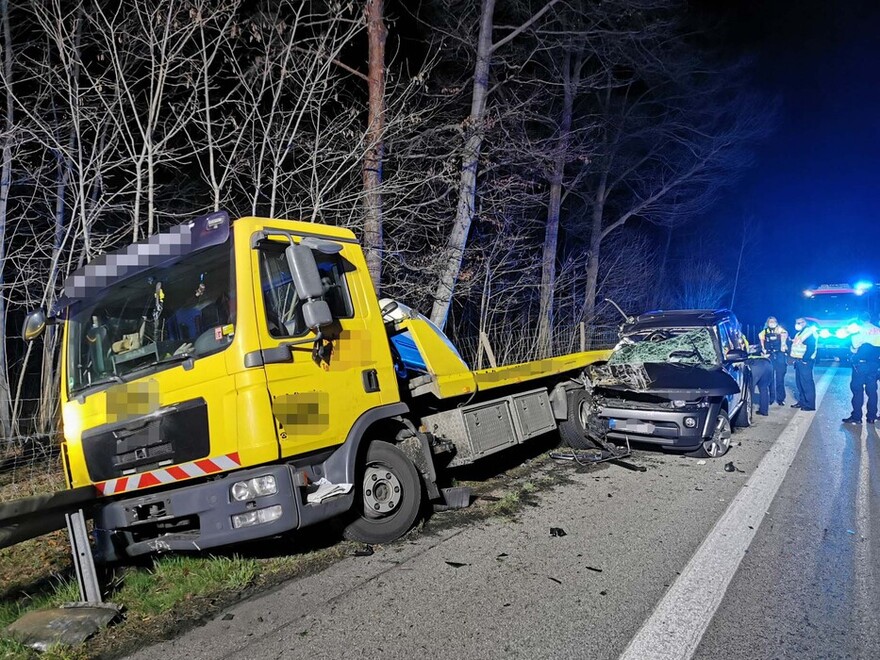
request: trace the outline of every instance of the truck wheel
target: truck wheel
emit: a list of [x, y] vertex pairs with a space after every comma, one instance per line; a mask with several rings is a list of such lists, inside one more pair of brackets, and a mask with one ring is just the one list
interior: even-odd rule
[[558, 423], [559, 434], [563, 443], [574, 449], [590, 449], [596, 446], [589, 438], [588, 432], [589, 416], [589, 401], [585, 389], [578, 388], [567, 391], [567, 418]]
[[753, 396], [751, 383], [747, 383], [743, 397], [742, 403], [733, 421], [736, 428], [747, 428], [751, 426], [753, 417]]
[[714, 458], [718, 458], [724, 456], [730, 448], [732, 431], [728, 413], [723, 409], [718, 412], [715, 426], [711, 437], [704, 440], [699, 448], [695, 451], [688, 454], [691, 456], [705, 458], [709, 457]]
[[368, 446], [354, 507], [358, 517], [346, 526], [343, 533], [345, 538], [365, 543], [386, 543], [397, 539], [407, 532], [415, 522], [419, 514], [422, 500], [422, 484], [415, 466], [398, 448], [387, 442], [373, 441]]

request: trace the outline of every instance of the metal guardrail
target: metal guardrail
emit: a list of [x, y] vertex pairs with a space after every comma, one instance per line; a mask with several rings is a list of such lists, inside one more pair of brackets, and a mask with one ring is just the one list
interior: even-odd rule
[[66, 516], [88, 508], [98, 498], [98, 490], [91, 485], [49, 494], [38, 495], [0, 503], [0, 549], [4, 548], [41, 535], [67, 527]]

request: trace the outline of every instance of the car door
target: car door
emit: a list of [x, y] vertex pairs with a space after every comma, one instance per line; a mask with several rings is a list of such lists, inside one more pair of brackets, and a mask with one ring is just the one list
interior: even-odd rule
[[739, 328], [728, 320], [720, 322], [718, 328], [725, 371], [733, 377], [739, 387], [739, 392], [728, 396], [728, 409], [731, 414], [738, 409], [746, 386], [746, 365], [744, 361], [734, 362], [726, 362], [731, 350], [745, 350], [745, 345]]

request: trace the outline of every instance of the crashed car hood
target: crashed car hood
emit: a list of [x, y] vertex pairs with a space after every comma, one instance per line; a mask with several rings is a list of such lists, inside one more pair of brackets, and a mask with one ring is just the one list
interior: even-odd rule
[[636, 392], [647, 393], [672, 400], [682, 399], [691, 400], [707, 396], [724, 396], [741, 391], [736, 381], [720, 367], [709, 369], [688, 365], [664, 363], [644, 363], [643, 366], [648, 382], [647, 388], [635, 388], [622, 377], [619, 382], [609, 382], [608, 376], [613, 376], [614, 372], [626, 365], [605, 365], [606, 374], [597, 385], [603, 389], [619, 392]]

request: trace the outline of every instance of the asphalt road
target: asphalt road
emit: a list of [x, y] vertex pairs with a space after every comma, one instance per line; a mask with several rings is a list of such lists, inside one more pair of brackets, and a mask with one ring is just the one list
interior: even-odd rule
[[[818, 389], [825, 394], [816, 414], [773, 406], [769, 417], [734, 435], [735, 445], [724, 459], [705, 461], [640, 451], [634, 460], [650, 468], [643, 474], [608, 465], [585, 469], [566, 462], [543, 467], [560, 483], [537, 494], [535, 506], [528, 506], [515, 517], [452, 524], [438, 513], [423, 530], [366, 557], [350, 557], [315, 575], [292, 581], [268, 594], [240, 604], [180, 638], [141, 650], [136, 658], [459, 658], [880, 658], [878, 532], [878, 467], [878, 433], [863, 427], [843, 427], [839, 420], [848, 413], [848, 370], [817, 370]], [[550, 536], [550, 527], [563, 528], [565, 536]], [[722, 466], [731, 460], [738, 471], [726, 472]]]

